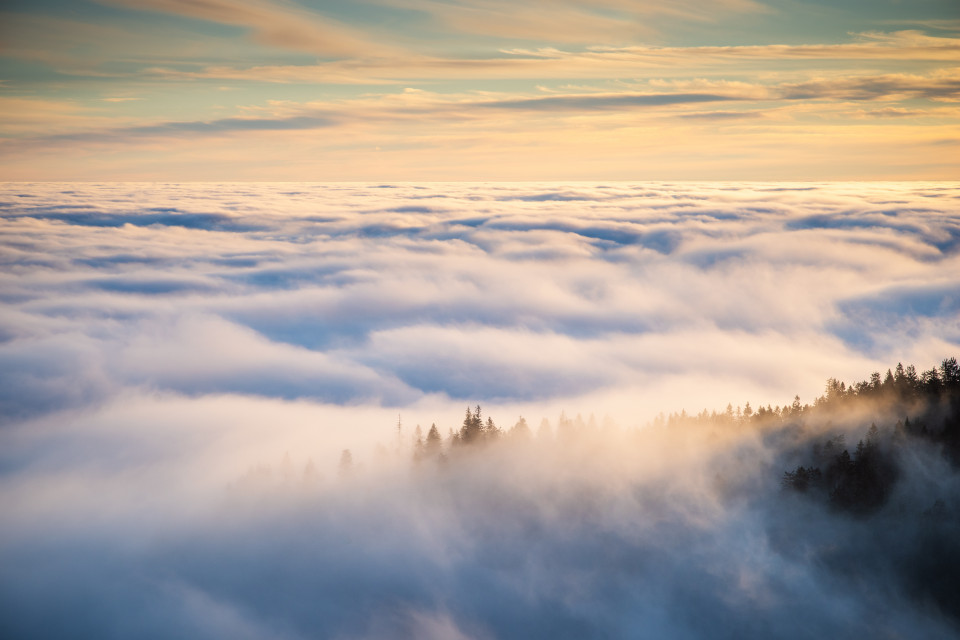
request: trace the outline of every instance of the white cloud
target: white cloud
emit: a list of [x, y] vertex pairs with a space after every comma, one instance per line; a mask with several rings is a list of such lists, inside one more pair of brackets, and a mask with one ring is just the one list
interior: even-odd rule
[[98, 0], [104, 4], [115, 5], [131, 9], [169, 13], [223, 24], [239, 26], [251, 29], [257, 41], [272, 46], [333, 56], [382, 55], [395, 52], [359, 30], [289, 2], [265, 0], [205, 0], [201, 2], [182, 0]]
[[[621, 431], [601, 425], [641, 426], [659, 412], [789, 403], [797, 392], [809, 403], [831, 375], [851, 382], [900, 361], [927, 368], [960, 347], [960, 227], [956, 184], [643, 184], [6, 184], [0, 187], [0, 396], [1, 630], [12, 636], [61, 635], [60, 620], [78, 637], [104, 637], [111, 628], [136, 637], [507, 637], [520, 627], [531, 637], [624, 637], [641, 627], [660, 637], [704, 637], [721, 626], [737, 638], [802, 619], [821, 637], [894, 632], [940, 638], [949, 624], [916, 607], [892, 582], [869, 592], [843, 569], [809, 560], [838, 541], [853, 559], [888, 557], [911, 567], [902, 547], [863, 537], [858, 525], [813, 511], [791, 520], [781, 513], [777, 479], [802, 434], [714, 427]], [[446, 467], [408, 465], [413, 428], [458, 428], [465, 405], [478, 403], [503, 428], [523, 414], [535, 432], [543, 416], [560, 436], [481, 456], [453, 456]], [[917, 511], [934, 495], [955, 496], [956, 477], [944, 471], [942, 487], [905, 483], [897, 503]], [[567, 448], [557, 416], [596, 418], [597, 437]], [[835, 534], [826, 544], [798, 550], [783, 529], [809, 536]], [[346, 447], [353, 451], [356, 471], [341, 478], [336, 463]], [[913, 541], [910, 521], [896, 521], [896, 535]], [[918, 469], [943, 464], [919, 451]]]
[[[720, 348], [716, 361], [771, 395], [756, 400], [777, 403], [800, 391], [808, 398], [826, 376], [864, 375], [863, 368], [929, 355], [933, 344], [957, 344], [953, 321], [960, 225], [949, 211], [951, 192], [929, 185], [644, 185], [604, 185], [397, 185], [383, 189], [346, 185], [307, 185], [169, 188], [83, 185], [44, 188], [8, 185], [3, 196], [9, 271], [17, 277], [1, 282], [9, 304], [0, 321], [8, 340], [0, 349], [10, 363], [31, 353], [30, 339], [65, 345], [90, 344], [105, 381], [96, 388], [148, 385], [187, 393], [226, 392], [405, 404], [435, 392], [466, 400], [564, 397], [647, 384], [651, 371], [696, 375], [694, 352]], [[760, 351], [795, 364], [810, 348], [823, 369], [793, 376], [760, 374], [750, 344], [766, 344]], [[41, 412], [46, 395], [15, 394], [6, 401]], [[923, 297], [898, 310], [896, 301], [923, 284]], [[58, 364], [69, 375], [71, 358], [65, 355]]]

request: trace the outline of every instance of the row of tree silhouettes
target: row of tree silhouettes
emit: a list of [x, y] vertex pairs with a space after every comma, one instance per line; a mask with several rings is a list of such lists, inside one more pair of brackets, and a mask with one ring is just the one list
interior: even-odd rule
[[[823, 393], [812, 405], [802, 404], [797, 396], [790, 405], [752, 409], [749, 403], [735, 409], [729, 404], [724, 412], [676, 413], [655, 418], [647, 427], [673, 429], [691, 425], [718, 427], [758, 426], [789, 429], [800, 425], [816, 426], [817, 421], [827, 421], [840, 410], [861, 403], [882, 418], [874, 421], [851, 451], [841, 433], [810, 443], [801, 457], [805, 463], [784, 472], [780, 480], [782, 488], [825, 503], [838, 510], [858, 514], [870, 514], [884, 505], [901, 475], [901, 456], [911, 441], [924, 442], [940, 448], [954, 467], [960, 467], [960, 366], [955, 358], [946, 358], [937, 366], [917, 375], [915, 367], [899, 365], [882, 376], [875, 371], [869, 379], [849, 385], [830, 377]], [[461, 426], [443, 436], [434, 422], [424, 436], [418, 424], [412, 439], [414, 461], [446, 460], [447, 455], [460, 451], [477, 450], [497, 442], [556, 441], [562, 444], [577, 442], [578, 436], [594, 437], [613, 427], [611, 423], [598, 424], [592, 415], [588, 420], [561, 415], [556, 430], [543, 418], [535, 434], [522, 416], [509, 428], [500, 428], [490, 416], [484, 419], [481, 406], [467, 408]], [[252, 467], [244, 479], [254, 483], [278, 478], [289, 482], [299, 475], [309, 485], [321, 476], [311, 459], [301, 474], [296, 474], [287, 454], [278, 470], [265, 466]], [[352, 473], [355, 461], [349, 449], [342, 451], [339, 468], [341, 477]], [[409, 452], [398, 423], [398, 452]], [[814, 430], [819, 433], [830, 431], [829, 427]], [[381, 446], [383, 456], [390, 454]]]
[[[921, 439], [940, 446], [953, 464], [960, 467], [960, 364], [952, 357], [943, 360], [939, 366], [920, 373], [912, 366], [897, 365], [883, 376], [876, 371], [866, 380], [848, 385], [833, 378], [828, 379], [824, 392], [812, 405], [802, 404], [797, 395], [791, 404], [753, 409], [748, 401], [743, 407], [728, 405], [723, 413], [703, 411], [695, 415], [682, 412], [656, 418], [649, 427], [680, 428], [688, 424], [785, 426], [798, 425], [810, 420], [827, 419], [837, 410], [858, 403], [866, 403], [888, 416], [891, 427], [881, 430], [873, 423], [851, 453], [842, 434], [812, 444], [807, 455], [808, 463], [784, 472], [781, 482], [782, 488], [828, 502], [833, 508], [859, 514], [870, 514], [884, 504], [899, 476], [899, 458], [901, 450], [910, 439]], [[534, 435], [523, 416], [509, 429], [500, 428], [490, 416], [484, 419], [481, 406], [466, 409], [465, 416], [458, 430], [449, 429], [445, 438], [434, 422], [424, 436], [418, 424], [413, 437], [413, 456], [415, 461], [434, 458], [444, 460], [448, 452], [476, 448], [501, 440], [528, 441]], [[561, 415], [556, 432], [557, 439], [564, 440], [599, 429], [593, 417], [587, 423], [578, 415], [574, 420]], [[353, 465], [352, 454], [346, 449], [341, 457], [340, 474], [348, 474]], [[549, 422], [544, 418], [537, 432], [538, 439], [554, 436]], [[398, 423], [398, 436], [402, 443], [402, 434]]]
[[[505, 429], [498, 426], [490, 416], [483, 420], [481, 406], [476, 404], [475, 408], [467, 407], [464, 419], [458, 430], [449, 429], [445, 442], [441, 436], [436, 424], [432, 424], [424, 439], [419, 425], [415, 428], [414, 439], [414, 454], [416, 459], [442, 453], [444, 448], [455, 449], [494, 443], [500, 440], [521, 441], [531, 440], [534, 434], [524, 417], [520, 416], [516, 423]], [[562, 413], [558, 421], [556, 434], [561, 440], [579, 433], [598, 429], [596, 419], [591, 415], [589, 421], [585, 421], [579, 414], [574, 418], [569, 418]], [[541, 439], [553, 437], [553, 431], [549, 421], [543, 418], [535, 436]]]
[[[521, 416], [515, 425], [508, 430], [504, 430], [497, 426], [491, 417], [483, 421], [481, 408], [479, 404], [473, 409], [467, 407], [465, 417], [459, 431], [450, 430], [447, 439], [447, 446], [455, 448], [494, 442], [505, 436], [513, 438], [529, 438], [530, 431], [525, 419]], [[415, 429], [414, 438], [414, 459], [418, 460], [428, 457], [443, 456], [444, 442], [439, 430], [434, 422], [424, 438], [419, 424]]]
[[[833, 378], [827, 380], [824, 394], [814, 400], [813, 405], [802, 404], [798, 395], [790, 404], [752, 408], [749, 402], [735, 408], [730, 403], [723, 412], [705, 410], [695, 415], [683, 411], [666, 416], [662, 414], [653, 420], [649, 426], [681, 427], [690, 423], [708, 423], [716, 425], [785, 424], [796, 422], [821, 410], [830, 411], [857, 402], [864, 402], [883, 407], [902, 420], [897, 429], [907, 435], [920, 436], [936, 440], [944, 444], [952, 458], [960, 463], [960, 425], [956, 422], [960, 411], [960, 366], [955, 358], [943, 359], [941, 365], [918, 374], [915, 366], [898, 364], [894, 369], [888, 369], [885, 376], [876, 371], [866, 380], [848, 385]], [[529, 439], [533, 434], [523, 416], [509, 429], [500, 428], [491, 417], [483, 418], [481, 406], [467, 407], [464, 419], [458, 430], [450, 429], [445, 439], [434, 422], [424, 437], [418, 424], [414, 436], [414, 455], [418, 457], [438, 455], [447, 449], [491, 443], [502, 438]], [[574, 420], [562, 415], [556, 428], [559, 437], [597, 429], [593, 416], [587, 423], [578, 415]], [[544, 418], [537, 432], [538, 437], [551, 430], [550, 423]], [[876, 439], [868, 436], [864, 447]], [[910, 413], [916, 414], [913, 422], [906, 416]]]
[[[784, 488], [826, 501], [835, 509], [858, 514], [868, 514], [880, 508], [886, 501], [900, 474], [899, 453], [910, 438], [918, 438], [940, 445], [953, 464], [960, 467], [960, 366], [954, 357], [943, 360], [939, 366], [920, 373], [911, 365], [898, 364], [883, 376], [875, 371], [868, 379], [848, 385], [833, 378], [828, 379], [824, 393], [810, 405], [801, 404], [798, 395], [790, 405], [753, 409], [749, 403], [735, 409], [729, 404], [723, 413], [703, 411], [694, 417], [683, 412], [654, 420], [652, 425], [681, 428], [684, 424], [708, 422], [715, 425], [774, 424], [785, 425], [832, 415], [834, 411], [856, 403], [868, 403], [886, 414], [893, 426], [882, 433], [874, 422], [851, 452], [842, 434], [812, 444], [809, 464], [784, 472], [781, 483]], [[509, 430], [503, 430], [489, 417], [484, 421], [480, 405], [468, 408], [459, 431], [450, 431], [447, 441], [450, 448], [480, 445], [504, 438], [529, 439], [532, 431], [522, 417]], [[441, 455], [445, 445], [435, 423], [423, 439], [418, 431], [415, 437], [415, 459]], [[592, 418], [588, 427], [579, 416], [574, 420], [561, 416], [558, 432], [560, 437], [597, 428]], [[539, 435], [550, 429], [549, 424], [541, 424]]]
[[[811, 404], [802, 404], [798, 396], [786, 406], [752, 408], [750, 404], [691, 415], [684, 411], [655, 419], [648, 428], [671, 430], [694, 426], [714, 429], [755, 429], [781, 443], [772, 447], [778, 455], [802, 464], [777, 476], [770, 473], [768, 487], [782, 487], [775, 504], [789, 520], [809, 511], [797, 511], [794, 498], [822, 505], [824, 518], [811, 518], [812, 528], [823, 522], [831, 535], [839, 518], [856, 517], [858, 530], [868, 532], [879, 540], [867, 557], [879, 567], [874, 575], [884, 576], [931, 610], [938, 609], [960, 626], [960, 592], [957, 588], [960, 554], [958, 547], [960, 520], [956, 499], [945, 488], [935, 495], [917, 493], [918, 507], [913, 517], [897, 510], [882, 511], [896, 487], [909, 483], [907, 461], [922, 449], [942, 451], [952, 464], [960, 468], [960, 370], [956, 358], [948, 358], [936, 367], [918, 374], [915, 367], [898, 365], [883, 375], [875, 371], [868, 379], [850, 385], [830, 377], [821, 396]], [[434, 423], [424, 435], [418, 426], [412, 440], [404, 437], [398, 423], [398, 450], [405, 457], [412, 441], [414, 461], [455, 461], [458, 456], [515, 441], [555, 442], [561, 446], [579, 446], [583, 439], [602, 438], [607, 425], [599, 426], [595, 420], [562, 416], [555, 429], [544, 419], [535, 435], [522, 417], [511, 428], [501, 428], [477, 406], [467, 408], [461, 425], [443, 436]], [[851, 550], [842, 539], [825, 546], [814, 536], [809, 546], [814, 558], [823, 558], [825, 567], [841, 566], [829, 561]], [[341, 461], [341, 475], [349, 474], [354, 461], [346, 450]], [[836, 419], [846, 425], [846, 436], [835, 432], [830, 421]], [[864, 429], [855, 446], [849, 446], [846, 437]], [[790, 535], [803, 535], [804, 527], [789, 527]]]
[[885, 375], [875, 371], [867, 380], [848, 384], [833, 378], [827, 380], [824, 394], [815, 399], [813, 405], [803, 404], [799, 396], [795, 396], [792, 403], [774, 407], [770, 405], [753, 408], [749, 402], [735, 408], [730, 403], [724, 412], [705, 410], [692, 416], [683, 411], [666, 416], [662, 414], [652, 422], [656, 425], [678, 426], [691, 421], [700, 422], [709, 421], [715, 424], [740, 424], [774, 422], [788, 423], [799, 419], [818, 409], [836, 409], [863, 402], [886, 407], [890, 412], [902, 414], [901, 419], [917, 404], [933, 405], [960, 401], [960, 365], [955, 357], [943, 359], [941, 365], [918, 374], [914, 365], [905, 366], [899, 364], [893, 369], [888, 369]]
[[937, 397], [945, 393], [955, 393], [960, 384], [960, 367], [956, 358], [952, 357], [943, 360], [940, 365], [919, 374], [913, 364], [905, 367], [899, 362], [894, 370], [889, 369], [882, 378], [880, 372], [875, 372], [867, 379], [848, 386], [844, 383], [832, 378], [828, 380], [825, 393], [817, 402], [834, 402], [853, 397], [870, 398], [883, 397], [887, 399], [905, 400]]

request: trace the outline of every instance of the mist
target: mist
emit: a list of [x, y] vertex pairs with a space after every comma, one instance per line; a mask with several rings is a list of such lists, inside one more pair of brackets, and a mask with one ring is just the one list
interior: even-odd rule
[[[6, 637], [473, 638], [957, 637], [960, 614], [942, 575], [959, 567], [960, 488], [949, 430], [957, 413], [954, 392], [900, 375], [881, 393], [853, 385], [900, 362], [934, 370], [960, 351], [960, 189], [944, 184], [191, 184], [6, 184], [0, 186], [0, 567], [0, 633]], [[822, 446], [841, 435], [851, 457], [874, 423], [877, 445], [895, 470], [877, 503], [847, 503], [835, 484], [794, 491], [783, 479], [801, 466], [829, 473]], [[480, 405], [498, 435], [473, 443], [459, 442], [465, 410]], [[440, 432], [439, 452], [423, 449], [431, 424]], [[827, 378], [849, 383], [840, 394]]]

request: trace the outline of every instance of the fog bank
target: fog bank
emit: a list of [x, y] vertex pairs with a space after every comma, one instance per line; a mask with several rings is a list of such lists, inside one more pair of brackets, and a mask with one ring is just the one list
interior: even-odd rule
[[[851, 456], [873, 422], [890, 443], [906, 418], [948, 415], [951, 406], [852, 400], [795, 414], [780, 408], [814, 403], [828, 377], [854, 382], [903, 361], [925, 369], [960, 351], [960, 189], [954, 184], [138, 184], [6, 184], [0, 187], [0, 635], [9, 637], [391, 638], [667, 637], [671, 638], [956, 637], [958, 616], [936, 588], [937, 567], [957, 567], [958, 477], [941, 440], [914, 432], [897, 452], [897, 481], [870, 513], [844, 512], [843, 502], [782, 489], [783, 472], [818, 464], [813, 448], [842, 433]], [[449, 439], [478, 402], [506, 435], [487, 446], [456, 448]], [[423, 438], [436, 423], [444, 455], [416, 455], [416, 427]], [[776, 408], [776, 420], [744, 417], [747, 404]], [[508, 435], [522, 415], [530, 438]]]

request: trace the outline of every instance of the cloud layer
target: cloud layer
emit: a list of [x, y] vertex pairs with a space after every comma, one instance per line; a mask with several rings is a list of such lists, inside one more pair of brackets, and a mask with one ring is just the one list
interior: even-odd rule
[[[397, 461], [416, 423], [456, 429], [465, 404], [480, 402], [503, 427], [524, 414], [535, 431], [541, 417], [596, 413], [596, 425], [642, 426], [659, 412], [789, 403], [796, 392], [810, 402], [829, 375], [851, 381], [899, 360], [926, 368], [960, 347], [960, 186], [942, 183], [270, 184], [6, 184], [0, 186], [0, 508], [0, 624], [9, 634], [87, 637], [627, 637], [638, 628], [651, 637], [705, 637], [721, 627], [732, 637], [821, 636], [890, 632], [948, 638], [951, 628], [884, 587], [872, 593], [851, 574], [810, 566], [803, 550], [784, 545], [763, 489], [745, 504], [717, 489], [717, 477], [746, 489], [780, 463], [781, 449], [753, 432], [609, 432], [596, 446], [518, 450], [418, 473]], [[339, 479], [335, 463], [344, 447], [356, 452], [356, 476]], [[855, 524], [837, 534], [858, 536]]]
[[[689, 375], [732, 376], [770, 402], [817, 392], [824, 375], [853, 375], [895, 360], [933, 361], [960, 340], [957, 321], [959, 221], [952, 212], [959, 195], [950, 185], [711, 185], [553, 184], [324, 186], [292, 183], [285, 185], [132, 186], [128, 185], [7, 185], [4, 189], [3, 357], [8, 363], [4, 416], [31, 415], [118, 392], [130, 386], [187, 393], [249, 393], [272, 397], [405, 405], [433, 394], [458, 400], [528, 401], [653, 388], [656, 393]], [[59, 376], [76, 380], [69, 390], [53, 391]], [[792, 365], [777, 374], [778, 362]]]

